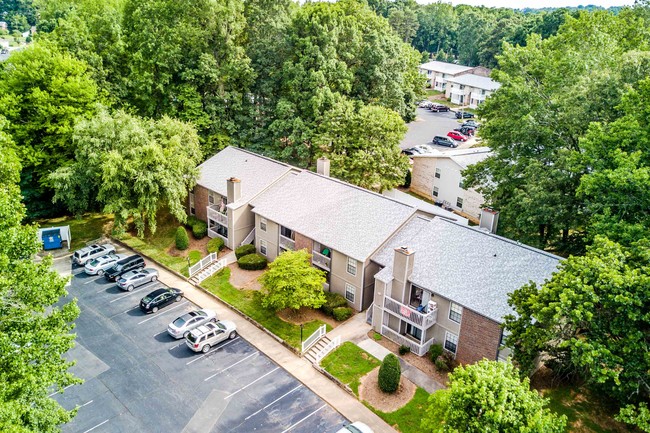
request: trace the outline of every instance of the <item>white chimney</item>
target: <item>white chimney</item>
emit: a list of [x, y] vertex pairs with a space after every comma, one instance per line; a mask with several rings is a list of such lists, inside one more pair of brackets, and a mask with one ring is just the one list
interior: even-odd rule
[[330, 162], [328, 158], [324, 157], [320, 157], [317, 161], [317, 173], [321, 175], [329, 177], [330, 175]]
[[241, 181], [234, 177], [230, 177], [232, 178], [227, 179], [227, 200], [228, 204], [237, 202], [241, 197]]
[[498, 221], [499, 217], [499, 212], [489, 208], [483, 208], [481, 211], [479, 227], [485, 229], [487, 229], [490, 233], [495, 234], [497, 230]]

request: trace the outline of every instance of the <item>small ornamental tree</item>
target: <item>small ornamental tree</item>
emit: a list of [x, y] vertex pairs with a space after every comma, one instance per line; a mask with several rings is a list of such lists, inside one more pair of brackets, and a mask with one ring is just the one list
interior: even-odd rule
[[185, 228], [183, 226], [179, 226], [176, 231], [175, 240], [176, 248], [180, 250], [184, 250], [188, 248], [189, 246], [189, 238]]
[[391, 353], [384, 358], [380, 367], [378, 375], [378, 385], [381, 390], [386, 393], [393, 393], [398, 390], [401, 376], [401, 369], [398, 358], [393, 354]]
[[287, 308], [297, 310], [303, 307], [320, 308], [326, 301], [322, 286], [325, 281], [324, 272], [310, 265], [310, 254], [305, 249], [297, 251], [286, 251], [279, 255], [269, 266], [269, 270], [262, 275], [259, 280], [262, 286], [260, 297], [262, 306], [276, 310]]

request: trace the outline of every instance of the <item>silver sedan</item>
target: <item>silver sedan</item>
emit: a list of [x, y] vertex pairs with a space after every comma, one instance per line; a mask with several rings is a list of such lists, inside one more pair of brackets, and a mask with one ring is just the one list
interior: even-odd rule
[[145, 269], [130, 271], [124, 274], [118, 279], [117, 284], [120, 288], [124, 290], [131, 291], [136, 287], [140, 286], [149, 282], [155, 282], [158, 278], [158, 270], [151, 268], [145, 268]]
[[207, 309], [201, 309], [199, 310], [191, 311], [177, 318], [168, 325], [167, 331], [173, 338], [178, 339], [186, 336], [191, 330], [209, 322], [216, 322], [217, 316], [213, 310]]

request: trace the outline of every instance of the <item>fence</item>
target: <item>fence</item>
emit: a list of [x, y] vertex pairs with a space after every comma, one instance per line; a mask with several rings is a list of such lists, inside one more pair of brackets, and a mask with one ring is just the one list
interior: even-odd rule
[[302, 343], [302, 353], [304, 353], [319, 340], [322, 336], [326, 334], [326, 325], [322, 325], [311, 335], [303, 342]]
[[315, 354], [315, 360], [316, 364], [319, 364], [322, 359], [333, 350], [341, 344], [341, 338], [342, 337], [338, 336], [324, 346], [319, 352]]
[[189, 268], [189, 276], [190, 278], [195, 274], [205, 267], [217, 259], [217, 253], [211, 253]]

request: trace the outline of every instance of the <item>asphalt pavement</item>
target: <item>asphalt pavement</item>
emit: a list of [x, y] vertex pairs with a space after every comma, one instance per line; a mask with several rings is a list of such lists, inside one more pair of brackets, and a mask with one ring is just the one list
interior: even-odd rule
[[[446, 136], [448, 132], [460, 126], [461, 122], [455, 118], [455, 114], [453, 111], [445, 112], [433, 112], [428, 109], [418, 107], [416, 110], [416, 119], [407, 124], [408, 130], [404, 138], [400, 144], [400, 148], [404, 149], [419, 145], [426, 144], [431, 145], [442, 152], [452, 150], [451, 148], [432, 144], [433, 137], [437, 135]], [[464, 148], [472, 146], [475, 142], [475, 139], [471, 139], [465, 143], [459, 143], [459, 148]]]

